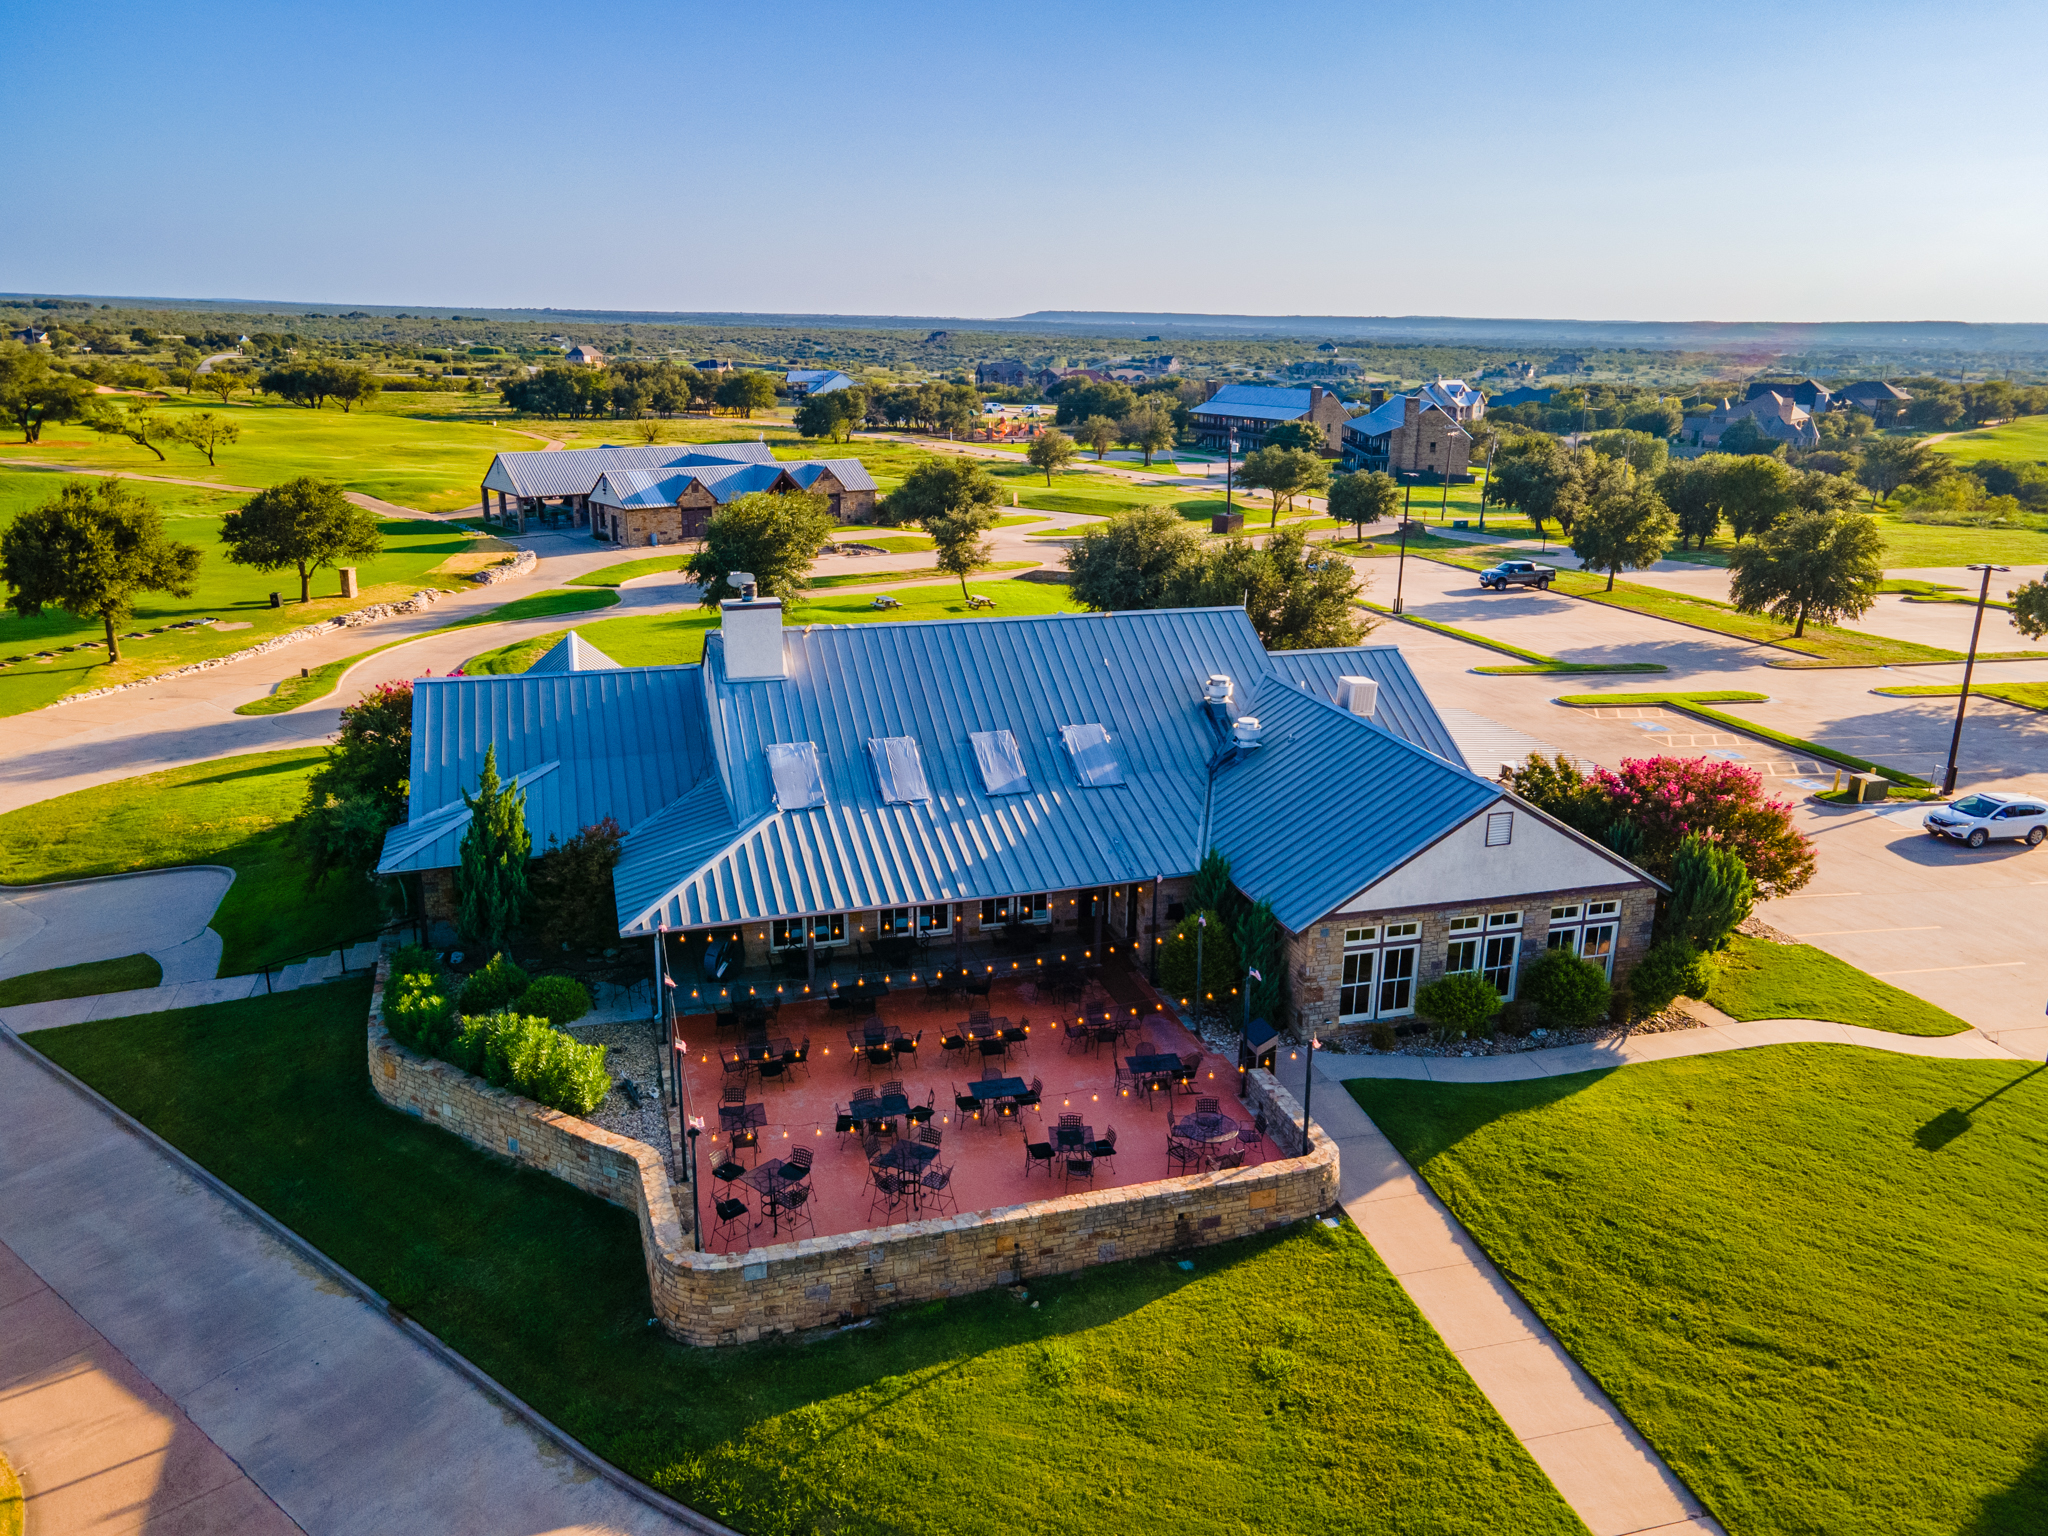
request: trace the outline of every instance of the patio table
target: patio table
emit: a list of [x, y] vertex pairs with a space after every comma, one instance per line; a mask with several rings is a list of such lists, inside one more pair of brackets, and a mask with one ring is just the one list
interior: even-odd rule
[[986, 1103], [1005, 1098], [1014, 1098], [1027, 1092], [1027, 1085], [1021, 1078], [1011, 1077], [999, 1079], [978, 1081], [969, 1085], [971, 1095], [978, 1101]]
[[1095, 1135], [1093, 1127], [1085, 1124], [1081, 1126], [1053, 1126], [1053, 1144], [1058, 1151], [1062, 1152], [1083, 1150], [1095, 1143]]
[[907, 1095], [891, 1094], [868, 1100], [857, 1100], [851, 1104], [847, 1114], [857, 1121], [875, 1121], [902, 1117], [908, 1115], [909, 1105]]
[[1205, 1161], [1237, 1142], [1241, 1127], [1232, 1117], [1222, 1114], [1196, 1114], [1184, 1118], [1173, 1126], [1173, 1135], [1204, 1148]]
[[764, 1196], [763, 1204], [771, 1221], [771, 1233], [779, 1234], [779, 1210], [773, 1198], [783, 1190], [801, 1182], [801, 1178], [791, 1179], [783, 1177], [781, 1160], [766, 1160], [739, 1180]]
[[870, 1159], [870, 1168], [904, 1174], [904, 1188], [914, 1209], [921, 1209], [922, 1193], [921, 1177], [924, 1169], [938, 1156], [939, 1148], [907, 1140]]
[[757, 1039], [748, 1041], [738, 1054], [744, 1061], [755, 1064], [779, 1060], [791, 1050], [791, 1042], [787, 1037], [768, 1040]]
[[766, 1122], [765, 1103], [749, 1103], [737, 1105], [721, 1105], [719, 1111], [720, 1129], [724, 1131], [737, 1132], [764, 1127]]

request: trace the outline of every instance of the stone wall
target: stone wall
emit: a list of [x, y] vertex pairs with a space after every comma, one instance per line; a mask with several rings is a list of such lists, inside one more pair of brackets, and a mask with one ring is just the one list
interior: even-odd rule
[[[552, 1174], [638, 1215], [654, 1311], [668, 1333], [698, 1345], [735, 1344], [860, 1317], [891, 1306], [964, 1294], [1099, 1264], [1231, 1240], [1314, 1215], [1337, 1203], [1339, 1181], [1338, 1150], [1318, 1129], [1308, 1153], [1238, 1169], [1076, 1194], [960, 1215], [725, 1254], [696, 1252], [690, 1191], [673, 1185], [661, 1158], [649, 1147], [520, 1098], [395, 1043], [381, 1024], [380, 1009], [389, 971], [388, 955], [379, 962], [367, 1034], [369, 1079], [380, 1100], [500, 1156]], [[1245, 1094], [1284, 1136], [1301, 1118], [1300, 1107], [1269, 1073], [1253, 1072]]]
[[1408, 397], [1406, 420], [1389, 434], [1389, 467], [1396, 472], [1469, 476], [1470, 436], [1438, 407], [1420, 408], [1414, 397]]
[[1640, 886], [1570, 890], [1504, 899], [1483, 905], [1466, 903], [1333, 917], [1298, 934], [1285, 934], [1283, 947], [1289, 984], [1290, 1022], [1297, 1033], [1336, 1020], [1342, 975], [1345, 927], [1414, 922], [1419, 923], [1417, 967], [1414, 981], [1416, 990], [1443, 975], [1451, 918], [1493, 911], [1522, 909], [1520, 965], [1523, 970], [1547, 948], [1552, 906], [1619, 899], [1620, 908], [1613, 976], [1621, 982], [1650, 945], [1656, 895], [1652, 887]]

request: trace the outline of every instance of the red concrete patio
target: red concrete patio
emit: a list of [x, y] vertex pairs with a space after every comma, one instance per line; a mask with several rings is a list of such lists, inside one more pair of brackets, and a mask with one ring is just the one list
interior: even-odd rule
[[[969, 1007], [928, 998], [922, 988], [891, 992], [867, 1013], [818, 1001], [784, 1004], [766, 1023], [772, 1050], [809, 1048], [807, 1061], [764, 1079], [757, 1071], [727, 1069], [744, 1040], [741, 1027], [716, 1028], [712, 1015], [684, 1015], [679, 1025], [686, 1044], [686, 1112], [704, 1126], [697, 1150], [706, 1249], [723, 1252], [792, 1240], [786, 1224], [769, 1222], [762, 1185], [713, 1177], [718, 1166], [736, 1164], [753, 1176], [806, 1146], [813, 1154], [807, 1222], [797, 1225], [795, 1237], [826, 1236], [954, 1213], [1018, 1204], [1091, 1188], [1118, 1188], [1198, 1172], [1235, 1152], [1252, 1164], [1281, 1155], [1268, 1138], [1232, 1139], [1254, 1119], [1239, 1097], [1236, 1061], [1206, 1051], [1138, 977], [1116, 965], [1077, 1003], [1054, 1003], [1029, 982], [999, 982], [972, 1008], [988, 1010], [990, 1028], [1027, 1032], [1022, 1042], [984, 1056], [979, 1038], [957, 1052], [941, 1049], [944, 1037], [969, 1031]], [[900, 1082], [913, 1110], [931, 1104], [929, 1125], [942, 1139], [931, 1167], [951, 1169], [951, 1200], [942, 1205], [923, 1189], [892, 1212], [873, 1205], [869, 1147], [860, 1134], [836, 1129], [856, 1090]], [[1068, 1151], [1033, 1161], [1026, 1147], [1052, 1143], [1061, 1115], [1079, 1115], [1088, 1139], [1101, 1142], [1115, 1129], [1116, 1155], [1094, 1159], [1093, 1179], [1068, 1179]], [[1117, 1073], [1143, 1041], [1157, 1054], [1202, 1058], [1191, 1082], [1146, 1088], [1141, 1078], [1119, 1085]], [[1018, 1110], [995, 1102], [976, 1115], [955, 1105], [986, 1072], [1039, 1085], [1039, 1105]], [[1205, 1124], [1202, 1163], [1168, 1162], [1168, 1129], [1197, 1112], [1197, 1097], [1211, 1097], [1234, 1125]], [[864, 1018], [873, 1015], [918, 1043], [915, 1053], [875, 1064], [860, 1045]], [[732, 1130], [721, 1128], [721, 1097], [729, 1085], [742, 1085], [758, 1145], [736, 1147]], [[872, 1139], [873, 1155], [884, 1156], [917, 1137], [918, 1127], [899, 1116], [892, 1132]], [[745, 1201], [749, 1212], [722, 1231], [713, 1203], [730, 1197]], [[1115, 1043], [1095, 1038], [1097, 1025], [1123, 1028]], [[1087, 1036], [1069, 1039], [1068, 1027], [1086, 1018]]]

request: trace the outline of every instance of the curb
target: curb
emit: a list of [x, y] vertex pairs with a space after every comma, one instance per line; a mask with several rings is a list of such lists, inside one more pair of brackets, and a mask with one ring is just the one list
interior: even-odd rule
[[410, 1339], [457, 1372], [490, 1398], [607, 1482], [699, 1536], [741, 1536], [734, 1531], [632, 1477], [575, 1439], [311, 1244], [76, 1077], [25, 1043], [14, 1031], [0, 1023], [0, 1038], [88, 1103], [108, 1114], [115, 1122], [319, 1270], [332, 1277], [358, 1299], [380, 1313]]

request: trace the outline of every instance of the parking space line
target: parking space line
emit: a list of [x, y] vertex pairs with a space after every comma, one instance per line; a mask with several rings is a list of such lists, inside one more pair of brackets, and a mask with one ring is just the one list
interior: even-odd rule
[[1792, 936], [1802, 940], [1825, 936], [1844, 936], [1860, 934], [1888, 933], [1918, 931], [1937, 931], [1944, 925], [1918, 925], [1903, 927], [1877, 928], [1858, 930], [1830, 930]]
[[1992, 963], [1988, 964], [1930, 968], [1873, 973], [1878, 976], [1906, 975], [1994, 968], [2014, 968], [2024, 966], [2030, 962], [2022, 961]]

